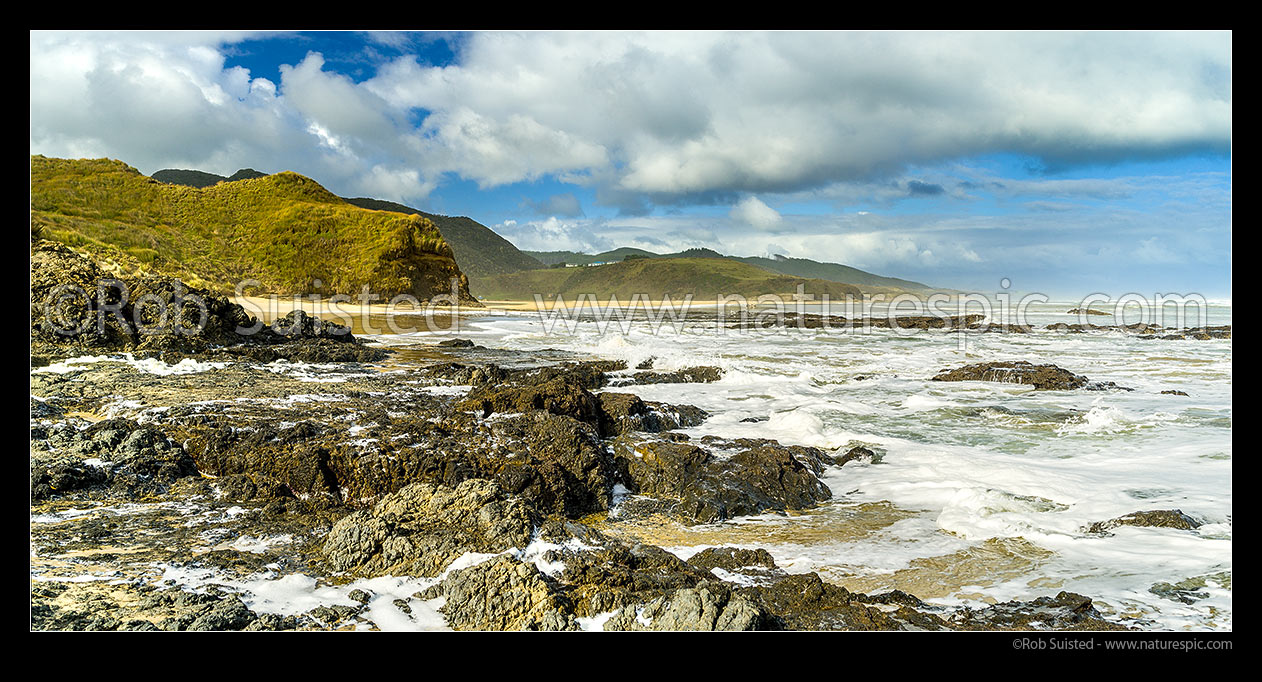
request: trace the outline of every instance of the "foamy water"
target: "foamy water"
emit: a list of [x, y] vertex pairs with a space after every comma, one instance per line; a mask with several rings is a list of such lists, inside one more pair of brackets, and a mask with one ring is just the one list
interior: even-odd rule
[[[879, 451], [879, 461], [830, 469], [824, 480], [835, 493], [832, 503], [803, 515], [771, 515], [700, 528], [657, 529], [653, 539], [684, 555], [714, 544], [764, 546], [790, 571], [816, 570], [832, 581], [868, 592], [900, 587], [936, 603], [951, 605], [1034, 598], [1067, 589], [1093, 597], [1105, 615], [1131, 617], [1159, 629], [1231, 629], [1231, 340], [1189, 341], [1144, 340], [1118, 332], [1005, 334], [970, 334], [963, 345], [957, 333], [775, 329], [740, 331], [700, 322], [656, 329], [642, 322], [622, 328], [586, 322], [548, 332], [536, 313], [495, 313], [464, 320], [458, 335], [488, 346], [532, 350], [555, 348], [637, 363], [652, 357], [658, 370], [710, 364], [725, 368], [723, 380], [710, 384], [637, 386], [631, 389], [645, 399], [697, 405], [714, 416], [688, 434], [765, 438], [835, 450], [861, 442]], [[944, 368], [994, 359], [1052, 363], [1097, 381], [1111, 381], [1135, 391], [1037, 391], [1016, 384], [930, 382], [929, 378]], [[1083, 527], [1133, 512], [1176, 508], [1206, 524], [1197, 531], [1122, 526], [1106, 536], [1088, 535]], [[1162, 596], [1149, 588], [1212, 575], [1191, 605]], [[1077, 323], [1070, 302], [1032, 306], [1030, 324]], [[1210, 306], [1208, 324], [1231, 324], [1230, 305]], [[1161, 395], [1161, 390], [1183, 390], [1189, 396]], [[1112, 324], [1110, 317], [1091, 317], [1093, 324]]]

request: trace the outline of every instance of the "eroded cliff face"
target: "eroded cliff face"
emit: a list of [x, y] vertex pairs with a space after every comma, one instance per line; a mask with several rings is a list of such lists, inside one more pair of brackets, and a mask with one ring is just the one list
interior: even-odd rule
[[[367, 285], [372, 293], [379, 294], [383, 303], [399, 295], [412, 296], [422, 302], [429, 302], [435, 305], [482, 305], [470, 294], [468, 279], [451, 255], [450, 247], [438, 253], [424, 247], [438, 232], [428, 219], [410, 215], [409, 220], [414, 223], [413, 230], [402, 234], [397, 244], [382, 253], [376, 269], [360, 286]], [[339, 293], [358, 294], [360, 291]]]

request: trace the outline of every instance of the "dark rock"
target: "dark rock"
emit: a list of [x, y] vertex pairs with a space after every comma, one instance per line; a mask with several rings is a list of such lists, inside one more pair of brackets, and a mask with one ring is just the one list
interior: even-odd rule
[[777, 568], [774, 558], [763, 548], [747, 549], [732, 547], [716, 547], [705, 549], [692, 556], [686, 563], [707, 570], [717, 567], [729, 570], [736, 570], [740, 568], [754, 566], [769, 569]]
[[1108, 381], [1109, 382], [1093, 381], [1087, 384], [1084, 388], [1089, 391], [1097, 391], [1114, 390], [1128, 392], [1133, 392], [1134, 389], [1118, 385], [1114, 382]]
[[1174, 510], [1160, 510], [1137, 512], [1113, 519], [1095, 523], [1087, 528], [1085, 532], [1094, 533], [1103, 533], [1123, 525], [1150, 527], [1172, 528], [1180, 530], [1194, 530], [1203, 525], [1180, 510]]
[[1054, 597], [1042, 597], [1026, 602], [1010, 601], [979, 609], [964, 609], [953, 613], [950, 620], [953, 626], [969, 630], [1125, 630], [1125, 627], [1106, 620], [1094, 607], [1092, 600], [1082, 595], [1062, 591]]
[[256, 619], [255, 614], [249, 610], [237, 596], [228, 596], [218, 600], [207, 612], [197, 616], [185, 629], [192, 631], [212, 631], [241, 630], [247, 626]]
[[1193, 604], [1210, 596], [1209, 592], [1205, 591], [1210, 587], [1210, 583], [1214, 583], [1219, 587], [1230, 590], [1231, 584], [1231, 575], [1228, 571], [1215, 574], [1199, 576], [1179, 581], [1175, 583], [1161, 582], [1152, 585], [1149, 591], [1164, 598], [1188, 604]]
[[[266, 354], [258, 348], [272, 345], [271, 356], [310, 361], [362, 361], [384, 357], [384, 350], [362, 348], [347, 327], [295, 310], [266, 327], [223, 295], [187, 285], [173, 277], [147, 276], [123, 279], [110, 279], [96, 264], [63, 245], [42, 240], [31, 247], [31, 348], [33, 356], [66, 357], [87, 352], [124, 351], [167, 359], [204, 355], [209, 353]], [[345, 346], [340, 348], [317, 342], [323, 341]]]
[[260, 614], [255, 621], [246, 626], [243, 630], [248, 631], [286, 631], [295, 630], [298, 625], [297, 617], [291, 616], [282, 616], [275, 614]]
[[82, 430], [63, 424], [58, 427], [40, 432], [41, 438], [33, 431], [31, 445], [31, 497], [37, 501], [51, 496], [107, 485], [132, 494], [163, 492], [178, 479], [197, 474], [193, 458], [157, 428], [122, 419], [110, 419], [92, 425]]
[[326, 606], [319, 606], [307, 612], [307, 616], [325, 625], [336, 625], [354, 619], [360, 612], [359, 608], [343, 605], [330, 605]]
[[944, 370], [932, 378], [933, 381], [985, 381], [1033, 385], [1036, 390], [1070, 390], [1084, 387], [1088, 382], [1087, 378], [1050, 364], [1042, 365], [1034, 365], [1025, 361], [1015, 362], [991, 362], [974, 364], [951, 370]]
[[700, 425], [709, 415], [702, 409], [687, 405], [669, 405], [662, 403], [643, 401], [633, 394], [610, 392], [603, 392], [597, 395], [602, 415], [601, 430], [604, 435], [612, 436], [635, 431], [651, 432], [653, 433]]
[[640, 371], [633, 374], [628, 378], [623, 376], [617, 380], [616, 385], [640, 385], [670, 383], [702, 383], [715, 382], [722, 378], [723, 372], [721, 368], [710, 366], [697, 366], [669, 372]]
[[[755, 599], [776, 615], [777, 629], [802, 630], [904, 630], [905, 624], [880, 608], [858, 602], [855, 595], [844, 588], [824, 582], [814, 573], [787, 576], [769, 585], [761, 585], [742, 589], [743, 593]], [[943, 623], [922, 629], [946, 629]], [[933, 617], [925, 616], [932, 622]]]
[[30, 399], [30, 419], [34, 421], [37, 420], [53, 420], [55, 421], [63, 419], [65, 415], [65, 411], [53, 404], [41, 399], [31, 396]]
[[749, 514], [807, 508], [831, 497], [831, 492], [816, 476], [829, 461], [820, 450], [798, 446], [785, 446], [770, 440], [742, 439], [734, 441], [711, 441], [708, 447], [685, 442], [624, 436], [614, 440], [614, 454], [623, 479], [632, 492], [677, 502], [676, 513], [690, 523], [706, 523]]
[[596, 425], [600, 423], [600, 410], [596, 398], [580, 383], [565, 377], [559, 377], [539, 384], [513, 385], [506, 387], [488, 385], [474, 390], [469, 397], [458, 405], [458, 409], [479, 411], [482, 417], [488, 417], [496, 413], [523, 413], [535, 410], [541, 410]]
[[865, 462], [870, 463], [876, 461], [878, 457], [874, 451], [862, 445], [858, 445], [851, 448], [843, 455], [835, 459], [835, 463], [839, 466], [844, 465], [852, 461]]

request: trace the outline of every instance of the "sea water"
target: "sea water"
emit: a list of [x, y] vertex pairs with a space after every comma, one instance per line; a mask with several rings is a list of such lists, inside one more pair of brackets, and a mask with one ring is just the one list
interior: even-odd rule
[[[636, 364], [652, 358], [656, 371], [708, 364], [724, 368], [723, 378], [715, 383], [640, 385], [629, 389], [648, 400], [697, 405], [713, 415], [689, 435], [772, 438], [786, 444], [815, 446], [839, 454], [860, 443], [878, 453], [876, 459], [831, 468], [824, 477], [834, 498], [817, 509], [795, 514], [772, 514], [695, 527], [666, 523], [625, 529], [685, 557], [710, 545], [764, 546], [787, 571], [818, 571], [825, 579], [857, 591], [906, 590], [934, 604], [974, 606], [1072, 591], [1092, 597], [1103, 614], [1146, 627], [1173, 630], [1231, 629], [1232, 340], [1158, 340], [1116, 331], [1068, 333], [1043, 329], [1047, 324], [1081, 322], [1070, 302], [1045, 302], [1027, 308], [1032, 333], [959, 333], [945, 330], [741, 329], [715, 324], [712, 314], [674, 325], [654, 325], [642, 317], [627, 324], [608, 324], [594, 317], [564, 325], [550, 324], [538, 312], [493, 313], [465, 318], [456, 334], [488, 346], [526, 350], [559, 349]], [[977, 362], [1008, 360], [1048, 363], [1134, 391], [1040, 391], [1018, 384], [929, 381], [939, 370]], [[1091, 524], [1138, 511], [1179, 509], [1203, 524], [1195, 531], [1123, 526], [1101, 535], [1084, 531]], [[1230, 303], [1209, 305], [1203, 324], [1231, 324]], [[1084, 321], [1106, 326], [1114, 319], [1094, 316]]]

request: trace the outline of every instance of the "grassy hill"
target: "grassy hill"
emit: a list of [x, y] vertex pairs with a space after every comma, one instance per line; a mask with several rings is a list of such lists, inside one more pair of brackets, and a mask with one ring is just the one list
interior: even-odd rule
[[528, 251], [523, 252], [544, 264], [549, 266], [561, 263], [584, 265], [599, 262], [615, 262], [624, 260], [628, 256], [660, 258], [660, 254], [632, 247], [623, 247], [594, 255], [568, 251], [550, 251], [546, 252]]
[[898, 289], [917, 290], [926, 290], [931, 288], [924, 284], [904, 279], [876, 275], [845, 265], [799, 258], [790, 258], [778, 255], [771, 258], [757, 257], [732, 257], [736, 260], [777, 272], [800, 277], [825, 279], [833, 281], [850, 283], [859, 286], [890, 287]]
[[691, 249], [677, 253], [659, 254], [632, 247], [624, 247], [593, 255], [567, 251], [536, 252], [532, 251], [525, 252], [546, 265], [562, 263], [585, 265], [600, 262], [615, 262], [624, 260], [628, 256], [635, 258], [724, 258], [741, 262], [777, 273], [808, 279], [819, 279], [871, 288], [915, 291], [930, 289], [927, 285], [912, 281], [872, 274], [849, 266], [806, 259], [777, 256], [771, 258], [726, 256], [709, 249]]
[[41, 236], [90, 253], [120, 275], [148, 272], [177, 276], [191, 284], [230, 292], [240, 280], [255, 279], [262, 284], [250, 291], [286, 294], [312, 293], [356, 295], [364, 285], [383, 298], [406, 292], [424, 300], [449, 291], [449, 278], [455, 277], [467, 297], [467, 278], [461, 273], [449, 246], [432, 222], [422, 217], [353, 207], [309, 178], [289, 172], [216, 184], [200, 188], [160, 182], [117, 160], [69, 160], [32, 156], [31, 161], [31, 228]]
[[[431, 221], [451, 247], [459, 268], [469, 277], [471, 289], [477, 294], [479, 280], [484, 277], [546, 267], [542, 263], [519, 250], [511, 243], [487, 227], [467, 217], [452, 217], [429, 213], [395, 202], [370, 198], [342, 198], [348, 203], [365, 209], [398, 213], [406, 215], [417, 214]], [[225, 182], [263, 177], [267, 174], [252, 169], [243, 169], [228, 177], [195, 170], [166, 169], [155, 172], [151, 177], [162, 182], [202, 188]]]
[[738, 294], [752, 300], [763, 294], [792, 295], [799, 284], [803, 284], [806, 292], [819, 296], [826, 293], [836, 301], [848, 295], [859, 296], [861, 292], [854, 286], [825, 280], [800, 278], [770, 272], [754, 266], [726, 258], [645, 258], [588, 267], [552, 268], [507, 274], [483, 280], [481, 292], [484, 297], [497, 300], [532, 300], [536, 293], [551, 299], [560, 294], [571, 300], [583, 294], [593, 294], [602, 300], [615, 295], [625, 303], [639, 293], [656, 300], [668, 295], [677, 301], [689, 293], [698, 301], [717, 299], [722, 296]]

